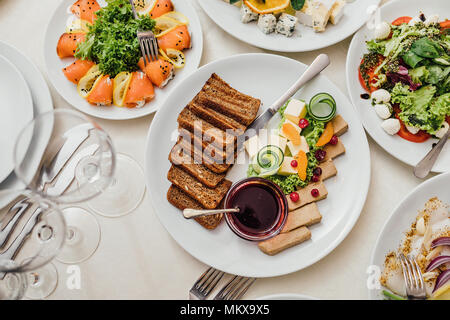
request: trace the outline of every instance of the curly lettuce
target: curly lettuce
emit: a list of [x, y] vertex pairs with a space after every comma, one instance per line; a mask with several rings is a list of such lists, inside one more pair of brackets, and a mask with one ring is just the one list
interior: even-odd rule
[[123, 71], [134, 71], [138, 69], [137, 64], [141, 55], [137, 34], [137, 30], [153, 30], [156, 22], [147, 15], [134, 19], [130, 3], [126, 0], [107, 0], [108, 5], [97, 12], [97, 18], [92, 26], [90, 26], [89, 31], [86, 36], [86, 41], [78, 45], [75, 57], [79, 59], [93, 61], [98, 64], [102, 73], [114, 77], [119, 73]]

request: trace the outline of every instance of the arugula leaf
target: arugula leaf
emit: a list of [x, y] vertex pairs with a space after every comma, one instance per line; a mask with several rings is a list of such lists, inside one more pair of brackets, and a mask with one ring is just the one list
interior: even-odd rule
[[294, 10], [298, 11], [302, 9], [305, 3], [305, 0], [291, 0], [291, 5]]

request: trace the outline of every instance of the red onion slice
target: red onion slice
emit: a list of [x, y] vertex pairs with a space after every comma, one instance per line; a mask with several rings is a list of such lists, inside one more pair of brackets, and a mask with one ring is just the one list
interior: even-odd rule
[[427, 265], [426, 272], [427, 272], [431, 271], [444, 264], [450, 262], [450, 256], [439, 256], [433, 259], [432, 259], [428, 266]]
[[431, 244], [431, 248], [434, 248], [440, 246], [450, 246], [450, 237], [441, 237], [434, 239]]
[[433, 293], [448, 282], [450, 279], [450, 269], [442, 272], [438, 277], [436, 281], [435, 286], [433, 290]]

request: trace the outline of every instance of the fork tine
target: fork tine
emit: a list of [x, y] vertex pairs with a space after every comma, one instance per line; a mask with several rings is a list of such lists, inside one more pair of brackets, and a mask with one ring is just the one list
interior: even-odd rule
[[202, 282], [202, 284], [205, 277], [213, 268], [211, 267], [207, 269], [199, 278], [194, 284], [194, 287], [199, 288], [200, 286], [200, 282]]
[[241, 278], [242, 282], [240, 281], [238, 286], [237, 286], [233, 292], [229, 297], [229, 300], [236, 300], [239, 295], [241, 295], [241, 291], [245, 290], [246, 286], [247, 288], [247, 283], [250, 283], [251, 279], [249, 278]]
[[417, 286], [415, 287], [417, 288], [420, 290], [422, 290], [424, 288], [424, 284], [420, 268], [416, 260], [408, 257], [409, 261], [412, 266], [412, 271], [413, 269], [414, 276], [416, 283]]
[[240, 295], [239, 293], [235, 299], [236, 300], [240, 300], [243, 296], [248, 290], [252, 284], [256, 281], [256, 278], [252, 278], [254, 279], [249, 278], [249, 283], [242, 289]]
[[225, 273], [217, 270], [215, 271], [217, 272], [216, 274], [211, 280], [207, 286], [203, 291], [206, 295], [210, 295], [208, 294], [214, 289], [217, 284], [222, 278], [224, 274]]
[[234, 276], [218, 293], [215, 297], [214, 299], [217, 300], [221, 300], [225, 298], [224, 294], [232, 284], [234, 281], [238, 276]]
[[142, 44], [144, 48], [145, 54], [145, 59], [147, 59], [147, 61], [149, 64], [152, 60], [151, 61], [150, 51], [148, 45], [148, 44], [145, 38], [142, 38]]
[[158, 57], [158, 44], [156, 39], [155, 36], [152, 36], [151, 39], [151, 43], [153, 46], [154, 51], [156, 54], [155, 58], [157, 61]]
[[139, 42], [140, 48], [144, 63], [145, 68], [147, 65], [145, 50], [145, 49], [142, 42], [140, 38], [139, 37]]
[[410, 275], [408, 271], [406, 259], [404, 255], [402, 254], [400, 254], [400, 260], [402, 268], [404, 278], [407, 292], [410, 290], [411, 286]]
[[224, 299], [225, 300], [233, 300], [234, 294], [239, 288], [241, 286], [239, 286], [241, 282], [244, 278], [240, 277], [237, 277], [237, 281], [234, 281], [234, 282], [229, 291], [225, 294]]
[[153, 40], [149, 37], [145, 37], [146, 45], [149, 49], [150, 53], [150, 59], [153, 61], [157, 61], [156, 54], [157, 56], [157, 52], [154, 51], [154, 47], [152, 41]]

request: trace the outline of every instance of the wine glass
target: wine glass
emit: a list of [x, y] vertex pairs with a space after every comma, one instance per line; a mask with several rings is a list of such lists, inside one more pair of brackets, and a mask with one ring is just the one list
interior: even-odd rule
[[38, 299], [46, 297], [55, 289], [58, 281], [57, 273], [52, 271], [50, 262], [60, 251], [65, 240], [66, 226], [65, 221], [59, 208], [53, 203], [29, 191], [1, 190], [0, 195], [0, 224], [2, 228], [0, 232], [0, 295], [7, 299], [18, 299], [22, 297], [26, 288], [26, 296], [33, 299]]

